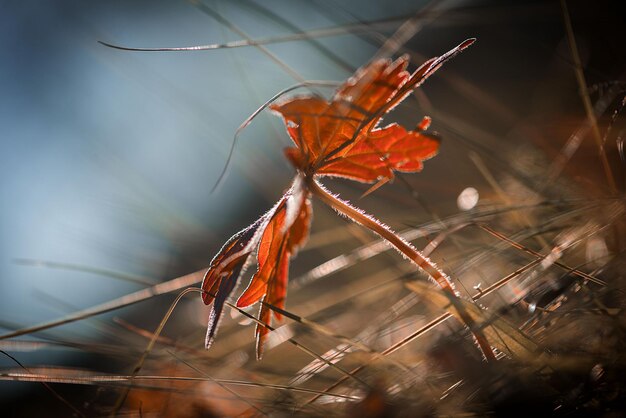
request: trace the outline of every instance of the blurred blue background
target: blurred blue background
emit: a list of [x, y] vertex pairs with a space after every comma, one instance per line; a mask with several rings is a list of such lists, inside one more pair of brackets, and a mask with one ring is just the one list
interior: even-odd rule
[[[12, 1], [2, 3], [0, 15], [0, 123], [1, 129], [0, 180], [1, 206], [0, 215], [0, 318], [5, 322], [24, 325], [56, 317], [62, 312], [41, 298], [42, 293], [82, 308], [136, 289], [135, 285], [79, 272], [29, 268], [15, 263], [16, 259], [32, 259], [104, 268], [161, 280], [169, 265], [190, 247], [202, 244], [207, 260], [224, 233], [238, 227], [238, 216], [257, 214], [248, 202], [265, 198], [270, 202], [282, 189], [275, 182], [286, 185], [291, 171], [281, 159], [280, 144], [286, 144], [280, 120], [263, 114], [243, 136], [237, 148], [226, 181], [214, 195], [209, 193], [225, 163], [236, 127], [265, 100], [295, 81], [255, 48], [181, 53], [122, 52], [99, 45], [98, 40], [133, 46], [184, 46], [241, 39], [190, 3], [159, 1], [76, 2]], [[269, 48], [305, 78], [343, 79], [348, 72], [323, 59], [304, 42], [275, 45]], [[214, 8], [255, 38], [278, 33], [276, 24], [246, 3], [219, 2]], [[287, 21], [295, 20], [306, 29], [333, 25], [304, 1], [295, 6], [287, 1], [272, 5]], [[334, 50], [353, 62], [365, 61], [375, 49], [365, 43], [354, 48], [354, 38], [348, 46], [334, 45]]]

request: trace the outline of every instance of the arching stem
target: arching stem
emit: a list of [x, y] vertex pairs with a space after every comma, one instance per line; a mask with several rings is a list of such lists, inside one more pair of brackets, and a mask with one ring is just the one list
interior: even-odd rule
[[474, 321], [461, 304], [455, 291], [451, 279], [428, 258], [423, 255], [413, 246], [398, 235], [388, 227], [369, 215], [338, 198], [327, 190], [314, 178], [307, 176], [307, 184], [310, 191], [324, 203], [353, 221], [369, 229], [391, 244], [394, 248], [420, 268], [434, 281], [438, 284], [442, 291], [447, 294], [453, 306], [457, 311], [461, 319], [474, 335], [476, 341], [487, 361], [495, 361], [495, 357], [490, 345], [479, 326], [476, 326]]

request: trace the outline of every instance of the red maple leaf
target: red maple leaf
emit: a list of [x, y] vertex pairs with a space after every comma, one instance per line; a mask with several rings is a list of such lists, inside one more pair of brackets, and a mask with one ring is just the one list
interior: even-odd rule
[[[253, 224], [233, 236], [213, 259], [202, 283], [204, 304], [214, 303], [210, 314], [206, 342], [207, 348], [212, 343], [223, 307], [249, 262], [250, 255], [256, 252], [258, 269], [237, 301], [237, 307], [244, 307], [262, 301], [256, 329], [257, 343], [256, 348], [257, 358], [261, 358], [263, 345], [271, 318], [271, 307], [283, 309], [287, 290], [289, 260], [307, 240], [312, 213], [310, 201], [312, 193], [316, 194], [321, 200], [387, 239], [427, 273], [444, 288], [452, 292], [451, 284], [446, 276], [412, 247], [383, 225], [328, 193], [316, 180], [322, 176], [342, 177], [366, 183], [387, 181], [393, 179], [394, 171], [415, 172], [422, 170], [423, 161], [437, 155], [439, 140], [425, 132], [431, 120], [425, 117], [415, 130], [407, 130], [395, 123], [383, 127], [379, 126], [382, 117], [398, 104], [446, 61], [473, 43], [472, 38], [443, 55], [429, 60], [411, 74], [405, 70], [409, 59], [405, 56], [393, 61], [381, 59], [374, 61], [360, 69], [338, 89], [329, 101], [314, 95], [298, 96], [274, 103], [269, 108], [283, 117], [288, 133], [296, 146], [285, 149], [285, 154], [297, 170], [297, 175], [291, 187], [273, 208]], [[281, 315], [275, 310], [274, 315], [279, 320]]]

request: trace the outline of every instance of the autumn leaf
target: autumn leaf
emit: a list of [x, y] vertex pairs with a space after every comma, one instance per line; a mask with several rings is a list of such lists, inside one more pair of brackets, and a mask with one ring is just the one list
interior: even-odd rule
[[[261, 357], [264, 343], [271, 320], [271, 308], [284, 309], [287, 290], [289, 265], [290, 260], [305, 243], [308, 237], [312, 213], [310, 200], [312, 193], [340, 212], [382, 236], [450, 292], [452, 288], [446, 276], [416, 250], [376, 220], [330, 194], [317, 182], [317, 178], [325, 176], [343, 177], [366, 183], [379, 182], [371, 190], [392, 179], [395, 172], [417, 172], [423, 168], [423, 161], [433, 157], [438, 151], [439, 139], [425, 132], [431, 121], [427, 116], [413, 131], [394, 123], [380, 128], [381, 119], [442, 65], [446, 61], [473, 43], [470, 39], [441, 56], [429, 60], [411, 74], [407, 71], [408, 59], [405, 55], [396, 60], [376, 60], [360, 69], [338, 89], [329, 101], [314, 95], [292, 97], [272, 104], [269, 108], [283, 118], [287, 131], [295, 146], [285, 149], [285, 155], [298, 171], [293, 184], [275, 206], [252, 225], [232, 237], [212, 261], [202, 286], [204, 304], [214, 303], [210, 315], [206, 341], [207, 349], [213, 340], [224, 303], [233, 291], [245, 269], [250, 255], [256, 252], [257, 270], [236, 303], [238, 307], [245, 307], [261, 301], [256, 330], [257, 343], [256, 348], [257, 358]], [[275, 310], [273, 315], [279, 320], [281, 315]]]
[[[312, 213], [311, 209], [310, 194], [304, 186], [302, 178], [298, 175], [290, 189], [272, 209], [249, 227], [234, 235], [223, 247], [213, 260], [205, 276], [202, 286], [204, 304], [214, 303], [210, 314], [206, 342], [207, 349], [212, 343], [225, 302], [236, 286], [251, 253], [256, 250], [258, 269], [247, 288], [237, 301], [237, 307], [246, 307], [262, 299], [264, 303], [259, 314], [259, 320], [264, 323], [270, 323], [270, 311], [267, 304], [283, 309], [286, 298], [289, 260], [305, 242], [308, 237]], [[261, 356], [264, 339], [268, 329], [258, 324], [256, 329], [257, 341], [257, 357]], [[275, 319], [281, 319], [281, 315], [275, 311]]]
[[414, 85], [425, 76], [423, 66], [411, 75], [406, 70], [408, 58], [404, 56], [395, 61], [379, 60], [360, 70], [338, 90], [330, 102], [315, 96], [301, 96], [273, 104], [270, 109], [282, 116], [287, 126], [287, 130], [296, 147], [286, 149], [287, 157], [303, 172], [313, 172], [319, 176], [336, 176], [369, 183], [385, 178], [392, 179], [393, 171], [414, 172], [422, 170], [422, 161], [436, 156], [439, 146], [439, 140], [431, 135], [425, 134], [422, 129], [410, 131], [394, 123], [382, 128], [377, 127], [382, 117], [401, 98], [406, 97], [405, 85]]

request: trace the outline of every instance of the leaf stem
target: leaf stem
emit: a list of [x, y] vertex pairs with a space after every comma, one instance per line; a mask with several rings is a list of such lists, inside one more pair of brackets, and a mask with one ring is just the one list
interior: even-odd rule
[[495, 361], [495, 357], [490, 345], [484, 336], [480, 327], [475, 325], [474, 321], [458, 301], [458, 296], [454, 290], [454, 286], [449, 276], [440, 269], [427, 257], [385, 225], [366, 213], [335, 196], [326, 189], [314, 178], [307, 176], [307, 184], [310, 191], [324, 203], [351, 220], [369, 229], [391, 244], [394, 248], [416, 265], [438, 284], [442, 291], [446, 293], [465, 324], [472, 332], [478, 345], [487, 361]]

